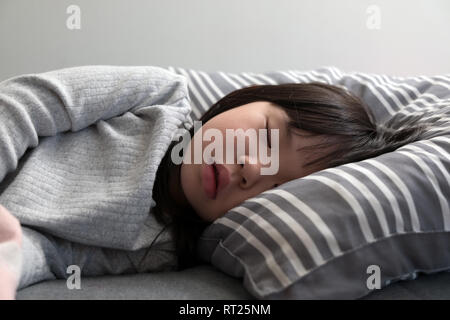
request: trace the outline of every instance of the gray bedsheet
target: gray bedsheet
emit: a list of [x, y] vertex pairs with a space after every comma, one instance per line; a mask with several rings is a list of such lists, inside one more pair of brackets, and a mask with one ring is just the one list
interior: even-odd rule
[[104, 276], [81, 279], [81, 289], [67, 290], [66, 280], [54, 280], [39, 283], [23, 289], [17, 293], [17, 300], [36, 299], [119, 299], [232, 299], [253, 299], [238, 280], [218, 271], [208, 265], [203, 265], [177, 272], [167, 272], [112, 276]]
[[[57, 280], [42, 282], [19, 291], [17, 295], [17, 300], [38, 299], [86, 299], [90, 300], [95, 299], [190, 299], [252, 299], [239, 280], [232, 278], [208, 265], [204, 265], [178, 272], [168, 272], [115, 276], [106, 276], [81, 279], [81, 290], [67, 290], [66, 280]], [[421, 275], [415, 280], [401, 281], [394, 283], [363, 298], [369, 300], [392, 299], [450, 299], [450, 273], [446, 272], [430, 275]]]

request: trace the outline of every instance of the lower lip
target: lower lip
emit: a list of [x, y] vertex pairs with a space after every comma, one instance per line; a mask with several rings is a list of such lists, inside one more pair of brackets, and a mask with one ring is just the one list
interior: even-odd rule
[[203, 184], [203, 188], [208, 198], [213, 199], [215, 199], [216, 195], [216, 184], [215, 173], [214, 169], [212, 165], [204, 165], [203, 168], [202, 172]]

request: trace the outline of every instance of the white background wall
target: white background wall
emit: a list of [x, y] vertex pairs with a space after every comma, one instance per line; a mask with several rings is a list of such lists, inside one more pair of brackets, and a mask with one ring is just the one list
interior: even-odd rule
[[[308, 70], [326, 65], [333, 65], [345, 71], [358, 71], [402, 76], [409, 75], [428, 75], [450, 73], [450, 1], [446, 0], [344, 0], [340, 1], [326, 0], [136, 0], [0, 0], [0, 80], [23, 73], [39, 72], [70, 66], [94, 64], [175, 66], [210, 71], [218, 70], [234, 72], [245, 71], [257, 72], [284, 69]], [[77, 4], [81, 10], [81, 30], [69, 30], [66, 26], [67, 15], [66, 10], [70, 4]], [[370, 14], [365, 11], [371, 5], [376, 5], [380, 10], [380, 29], [368, 29], [367, 24]]]

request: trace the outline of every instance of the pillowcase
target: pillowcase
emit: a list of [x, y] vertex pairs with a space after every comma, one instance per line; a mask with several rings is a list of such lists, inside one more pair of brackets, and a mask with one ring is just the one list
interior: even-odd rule
[[231, 210], [208, 227], [199, 240], [198, 250], [200, 257], [229, 275], [242, 278], [244, 286], [257, 299], [355, 299], [400, 280], [415, 279], [418, 275], [450, 270], [450, 212], [449, 208], [450, 188], [450, 75], [410, 77], [406, 78], [353, 72], [346, 73], [334, 67], [325, 67], [310, 71], [291, 70], [261, 73], [244, 73], [206, 72], [170, 67], [172, 72], [188, 77], [193, 119], [198, 119], [212, 104], [231, 91], [254, 84], [275, 84], [319, 81], [339, 86], [357, 95], [371, 108], [378, 124], [393, 119], [399, 123], [412, 117], [424, 116], [420, 121], [432, 124], [423, 139], [377, 157], [320, 171], [305, 177], [288, 182], [248, 200]]

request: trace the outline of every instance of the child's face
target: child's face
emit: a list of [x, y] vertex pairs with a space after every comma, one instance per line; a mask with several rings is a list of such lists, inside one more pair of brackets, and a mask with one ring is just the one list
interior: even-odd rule
[[[303, 167], [303, 164], [312, 159], [311, 155], [318, 156], [325, 151], [315, 152], [295, 151], [299, 148], [321, 142], [321, 136], [300, 136], [296, 134], [289, 135], [287, 124], [289, 119], [285, 111], [277, 105], [262, 100], [237, 107], [217, 115], [202, 125], [202, 136], [210, 127], [221, 131], [223, 139], [223, 164], [216, 165], [220, 171], [227, 171], [229, 176], [228, 184], [218, 190], [214, 197], [209, 190], [214, 183], [212, 171], [207, 170], [213, 168], [204, 162], [208, 159], [201, 159], [202, 164], [195, 164], [193, 159], [195, 141], [201, 139], [202, 152], [213, 141], [204, 139], [200, 135], [200, 130], [195, 133], [189, 145], [192, 157], [190, 163], [182, 163], [180, 176], [182, 189], [187, 199], [199, 216], [208, 221], [213, 221], [248, 199], [285, 182], [308, 175], [321, 169], [313, 166]], [[271, 175], [261, 175], [260, 167], [269, 167], [271, 164], [261, 164], [260, 159], [256, 159], [256, 164], [249, 163], [249, 153], [248, 138], [246, 139], [245, 154], [239, 155], [246, 163], [238, 164], [237, 139], [231, 144], [234, 148], [234, 163], [227, 163], [226, 158], [227, 146], [225, 129], [234, 129], [266, 129], [266, 121], [268, 121], [270, 134], [270, 129], [279, 129], [279, 141], [278, 172]], [[307, 135], [309, 133], [298, 130], [296, 132]], [[276, 142], [272, 141], [272, 148]], [[270, 149], [268, 153], [270, 157]]]

